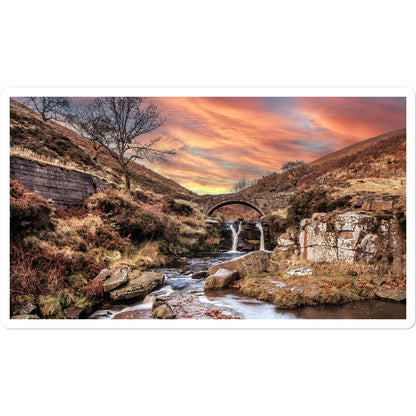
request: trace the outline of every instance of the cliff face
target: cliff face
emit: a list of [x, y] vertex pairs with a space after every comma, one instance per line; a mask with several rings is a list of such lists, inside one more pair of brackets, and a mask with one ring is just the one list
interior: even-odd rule
[[302, 220], [301, 225], [302, 230], [299, 236], [300, 256], [307, 260], [320, 263], [325, 262], [343, 262], [347, 263], [360, 262], [377, 262], [381, 267], [385, 268], [395, 274], [404, 275], [406, 270], [405, 257], [406, 250], [405, 221], [403, 213], [397, 212], [374, 213], [367, 211], [351, 211], [346, 213], [314, 214], [312, 218]]

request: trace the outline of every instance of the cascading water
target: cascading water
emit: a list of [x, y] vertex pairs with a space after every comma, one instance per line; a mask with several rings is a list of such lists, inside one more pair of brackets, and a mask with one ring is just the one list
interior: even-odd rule
[[236, 231], [234, 227], [234, 223], [232, 222], [228, 224], [230, 229], [232, 233], [233, 240], [232, 245], [232, 250], [231, 248], [230, 252], [237, 252], [238, 242], [238, 237], [241, 231], [242, 227], [241, 221], [238, 226], [238, 230]]
[[264, 235], [264, 231], [261, 222], [256, 222], [256, 226], [260, 231], [260, 250], [266, 251], [265, 250]]

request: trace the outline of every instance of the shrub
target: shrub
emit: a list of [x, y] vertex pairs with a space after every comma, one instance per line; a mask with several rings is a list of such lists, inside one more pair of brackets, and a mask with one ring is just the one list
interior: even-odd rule
[[96, 195], [90, 197], [87, 203], [90, 209], [98, 209], [106, 214], [110, 224], [116, 227], [122, 237], [128, 237], [137, 242], [141, 242], [159, 237], [163, 235], [164, 223], [164, 219], [160, 212], [150, 205], [140, 204], [133, 200], [131, 196], [122, 192], [109, 189]]
[[122, 238], [120, 236], [118, 232], [107, 224], [103, 224], [103, 226], [99, 227], [95, 230], [94, 246], [103, 248], [106, 250], [119, 250], [121, 251], [125, 249], [126, 245], [126, 241]]
[[269, 235], [272, 241], [276, 241], [278, 235], [286, 231], [287, 225], [287, 220], [283, 218], [277, 214], [272, 214], [267, 217], [267, 220], [269, 228]]
[[40, 196], [34, 193], [28, 193], [24, 188], [22, 184], [16, 180], [12, 179], [10, 181], [10, 224], [11, 238], [15, 239], [43, 229], [49, 229], [53, 227], [53, 217], [54, 209], [52, 203], [44, 199]]
[[163, 232], [163, 224], [152, 216], [142, 211], [138, 211], [135, 216], [124, 213], [116, 215], [113, 219], [123, 237], [129, 237], [138, 242], [140, 242], [159, 237]]
[[91, 212], [90, 210], [83, 206], [80, 206], [76, 207], [72, 207], [66, 210], [62, 208], [58, 208], [56, 214], [56, 218], [57, 218], [65, 220], [76, 218], [78, 219], [82, 219], [88, 216]]
[[310, 218], [314, 212], [329, 212], [338, 209], [346, 208], [352, 197], [348, 195], [334, 200], [334, 199], [329, 196], [324, 188], [317, 188], [309, 191], [301, 191], [296, 193], [289, 198], [287, 214], [287, 225], [292, 226], [298, 226], [300, 221], [304, 218]]
[[169, 197], [165, 197], [162, 209], [163, 212], [169, 213], [173, 213], [177, 214], [181, 216], [189, 216], [193, 214], [194, 210], [192, 206], [186, 201], [182, 201], [173, 199]]
[[137, 189], [131, 192], [131, 193], [134, 198], [139, 201], [146, 203], [146, 202], [150, 202], [150, 197], [140, 189]]
[[62, 308], [59, 295], [55, 295], [49, 294], [51, 295], [43, 295], [39, 297], [39, 308], [43, 317], [48, 318], [58, 318], [62, 317]]
[[108, 187], [105, 191], [97, 193], [91, 196], [86, 202], [86, 206], [91, 210], [98, 210], [110, 216], [114, 216], [120, 214], [129, 214], [133, 215], [139, 207], [140, 208], [139, 204], [132, 199], [129, 195], [121, 191], [116, 190]]
[[53, 253], [47, 252], [40, 250], [31, 251], [19, 244], [12, 244], [10, 250], [10, 291], [12, 304], [17, 295], [29, 295], [37, 299], [39, 295], [47, 293], [51, 291], [57, 291], [62, 289], [66, 286], [65, 279], [66, 274], [70, 261], [66, 259], [62, 258], [57, 259]]
[[44, 243], [35, 249], [29, 249], [21, 243], [12, 243], [10, 249], [10, 287], [11, 305], [14, 305], [17, 295], [28, 295], [37, 300], [39, 296], [52, 293], [56, 293], [71, 287], [72, 283], [70, 276], [76, 275], [80, 272], [86, 281], [96, 276], [105, 265], [96, 262], [94, 258], [88, 253], [76, 252], [72, 252], [69, 250], [57, 250], [48, 244]]
[[83, 288], [83, 292], [87, 299], [102, 299], [102, 298], [104, 294], [103, 286], [103, 282], [101, 280], [93, 279], [88, 282], [88, 284]]

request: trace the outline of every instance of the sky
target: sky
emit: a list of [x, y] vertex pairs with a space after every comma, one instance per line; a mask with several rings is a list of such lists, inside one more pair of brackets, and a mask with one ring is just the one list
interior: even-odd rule
[[147, 103], [151, 102], [157, 105], [166, 119], [166, 124], [155, 131], [153, 135], [162, 135], [161, 147], [177, 149], [178, 154], [165, 163], [145, 163], [148, 167], [199, 194], [229, 192], [235, 182], [244, 177], [248, 180], [258, 179], [273, 172], [279, 172], [283, 164], [292, 160], [301, 160], [309, 162], [354, 143], [389, 131], [405, 127], [405, 98], [397, 97], [264, 97], [159, 97], [147, 99]]

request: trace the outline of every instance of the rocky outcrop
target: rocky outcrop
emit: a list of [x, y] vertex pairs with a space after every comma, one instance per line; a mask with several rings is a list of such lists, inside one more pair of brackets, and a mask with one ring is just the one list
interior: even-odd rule
[[373, 214], [366, 211], [353, 212], [326, 214], [314, 214], [311, 219], [305, 219], [301, 221], [301, 231], [299, 237], [300, 254], [302, 258], [315, 262], [344, 262], [348, 263], [359, 262], [378, 262], [385, 265], [395, 274], [405, 274], [405, 262], [404, 258], [406, 245], [405, 240], [405, 229], [403, 216], [400, 212], [379, 214]]
[[161, 273], [149, 272], [145, 272], [131, 280], [123, 286], [110, 292], [110, 298], [115, 301], [117, 301], [135, 298], [144, 298], [148, 294], [162, 285], [164, 280], [164, 275]]
[[77, 306], [73, 306], [68, 308], [67, 307], [64, 311], [64, 314], [67, 319], [78, 319], [86, 315], [84, 307]]
[[156, 299], [154, 303], [152, 308], [153, 314], [153, 318], [158, 319], [175, 319], [176, 316], [169, 304], [163, 299]]
[[103, 281], [103, 287], [104, 293], [109, 292], [120, 286], [128, 281], [128, 271], [124, 269], [120, 269], [115, 271], [115, 272], [110, 275], [112, 276]]
[[107, 268], [106, 268], [102, 270], [101, 270], [99, 274], [97, 275], [95, 279], [97, 280], [104, 281], [111, 275], [111, 271]]
[[192, 279], [202, 279], [207, 277], [208, 275], [208, 271], [202, 270], [204, 271], [199, 271], [192, 274]]
[[406, 291], [404, 288], [400, 288], [400, 287], [392, 289], [382, 287], [374, 292], [377, 298], [384, 300], [394, 301], [397, 302], [401, 302], [406, 300]]
[[226, 262], [221, 263], [212, 267], [208, 269], [209, 275], [213, 275], [220, 269], [224, 269], [237, 271], [240, 277], [244, 277], [250, 274], [254, 274], [261, 273], [267, 270], [270, 261], [269, 256], [265, 251], [257, 251], [251, 252], [245, 255]]
[[280, 235], [277, 240], [275, 249], [279, 251], [286, 251], [294, 248], [296, 244], [292, 237], [288, 234], [287, 233]]
[[204, 286], [204, 290], [215, 289], [220, 289], [227, 288], [231, 282], [239, 278], [239, 273], [235, 270], [229, 270], [221, 268], [217, 270], [214, 274], [209, 276], [205, 281]]
[[362, 199], [361, 209], [367, 211], [393, 210], [399, 201], [401, 196], [397, 195], [378, 195], [376, 196], [367, 196]]

